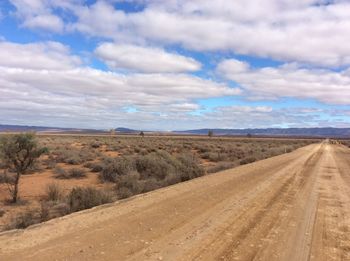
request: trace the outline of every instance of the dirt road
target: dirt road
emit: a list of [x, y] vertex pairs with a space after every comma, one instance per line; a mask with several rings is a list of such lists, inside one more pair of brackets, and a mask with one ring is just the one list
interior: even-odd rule
[[324, 143], [308, 146], [286, 154], [180, 184], [109, 205], [78, 213], [48, 222], [23, 231], [11, 232], [0, 235], [0, 260], [318, 260], [350, 260], [350, 150], [340, 145]]

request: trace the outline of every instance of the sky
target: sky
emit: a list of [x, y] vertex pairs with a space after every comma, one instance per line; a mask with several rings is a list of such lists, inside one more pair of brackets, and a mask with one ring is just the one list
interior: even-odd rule
[[215, 0], [33, 0], [0, 0], [0, 124], [107, 129], [123, 126], [131, 128], [149, 130], [179, 130], [203, 128], [334, 127], [350, 127], [350, 1], [344, 0]]

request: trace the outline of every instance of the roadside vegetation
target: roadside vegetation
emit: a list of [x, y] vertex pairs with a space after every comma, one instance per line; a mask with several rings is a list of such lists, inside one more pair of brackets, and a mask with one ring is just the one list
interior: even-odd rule
[[[316, 142], [318, 140], [294, 139], [261, 139], [249, 137], [238, 138], [222, 137], [216, 137], [208, 134], [208, 136], [198, 137], [160, 137], [139, 135], [131, 136], [103, 136], [99, 137], [85, 136], [36, 136], [32, 134], [24, 134], [5, 136], [1, 136], [0, 177], [0, 230], [22, 228], [71, 213], [135, 195], [189, 180], [205, 175], [281, 154], [290, 152], [300, 147]], [[14, 159], [19, 159], [28, 153], [28, 163], [19, 168], [12, 164]], [[26, 148], [24, 153], [18, 152], [18, 148]], [[11, 188], [17, 186], [16, 196]], [[10, 177], [19, 178], [15, 183]]]

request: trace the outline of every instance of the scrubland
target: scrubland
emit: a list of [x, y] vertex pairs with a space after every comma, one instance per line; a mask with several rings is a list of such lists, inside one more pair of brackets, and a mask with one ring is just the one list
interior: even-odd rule
[[278, 155], [291, 152], [296, 149], [318, 141], [303, 139], [240, 138], [220, 137], [158, 136], [90, 136], [42, 135], [37, 137], [41, 146], [48, 148], [48, 153], [40, 157], [34, 166], [21, 178], [19, 195], [21, 199], [15, 204], [9, 203], [6, 183], [0, 184], [0, 229], [4, 230], [16, 228], [24, 228], [30, 225], [81, 210], [122, 199], [195, 178]]

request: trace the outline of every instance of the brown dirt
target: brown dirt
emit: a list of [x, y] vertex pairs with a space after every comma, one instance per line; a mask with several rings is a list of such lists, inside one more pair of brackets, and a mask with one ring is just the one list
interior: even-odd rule
[[[77, 186], [83, 186], [96, 185], [100, 184], [98, 177], [96, 173], [87, 172], [87, 177], [79, 179], [57, 179], [55, 178], [52, 170], [46, 170], [41, 172], [33, 174], [27, 175], [22, 175], [19, 186], [20, 190], [20, 198], [24, 200], [30, 200], [37, 199], [44, 195], [47, 185], [54, 182], [60, 184], [64, 190], [68, 191]], [[4, 200], [9, 197], [7, 189], [5, 184], [0, 184], [0, 200]], [[59, 166], [66, 170], [72, 168], [78, 168], [82, 166], [74, 166], [60, 163], [56, 165]]]
[[[56, 179], [52, 170], [45, 170], [38, 173], [27, 175], [22, 175], [19, 186], [20, 191], [19, 195], [20, 197], [20, 201], [23, 201], [23, 204], [14, 205], [1, 203], [0, 206], [6, 213], [0, 218], [0, 229], [2, 229], [8, 224], [11, 219], [24, 210], [41, 205], [39, 201], [45, 194], [47, 186], [51, 183], [58, 183], [64, 193], [68, 193], [72, 188], [80, 186], [85, 187], [91, 186], [96, 187], [107, 187], [99, 181], [98, 176], [96, 173], [87, 172], [87, 177], [79, 179]], [[0, 184], [0, 201], [4, 202], [10, 198], [10, 197], [6, 184]], [[73, 168], [84, 168], [81, 166], [76, 166], [60, 163], [56, 165], [66, 170]]]
[[239, 167], [155, 191], [126, 200], [84, 211], [31, 227], [25, 230], [5, 232], [0, 235], [0, 260], [318, 260], [350, 260], [350, 150], [343, 146], [323, 143], [307, 146], [293, 152]]

